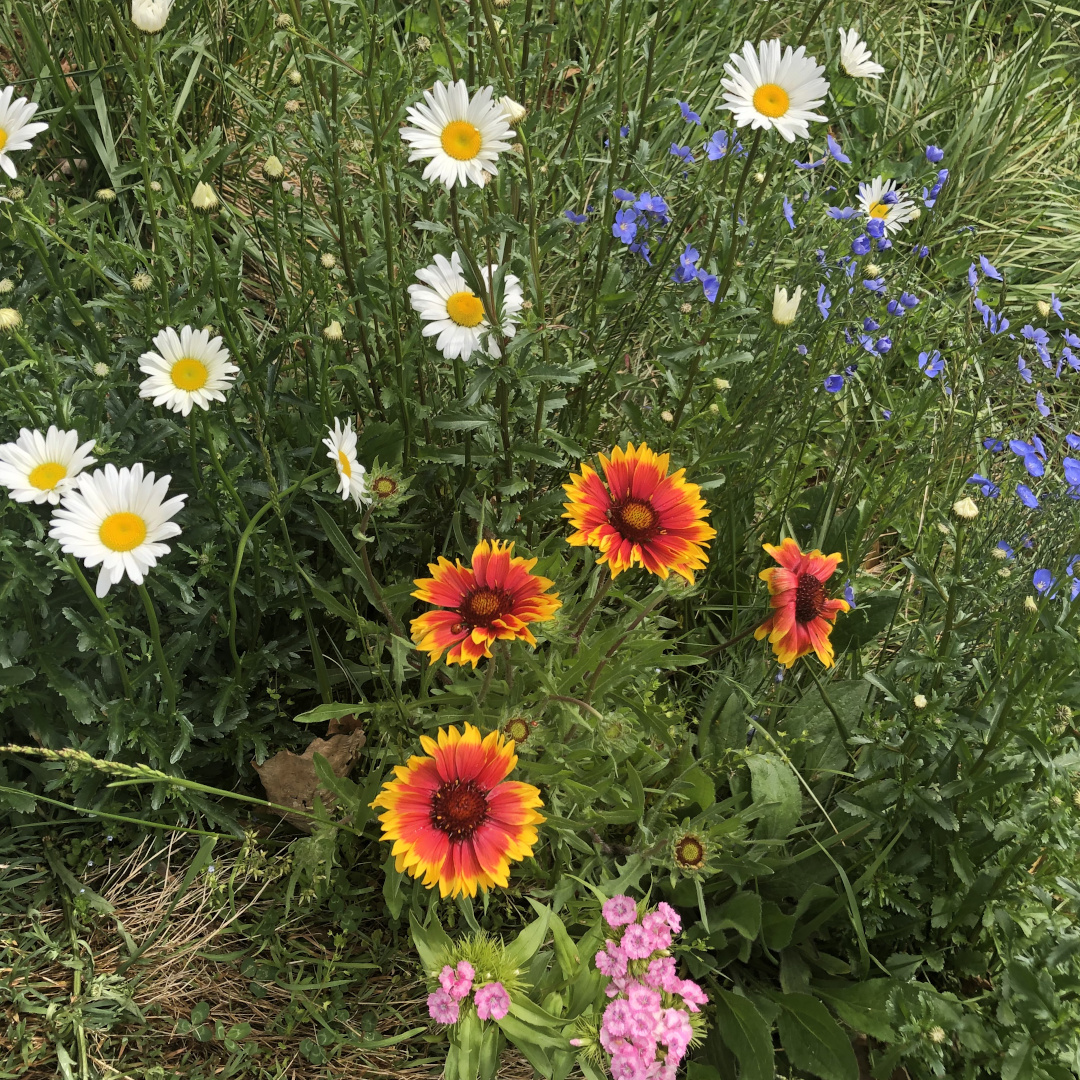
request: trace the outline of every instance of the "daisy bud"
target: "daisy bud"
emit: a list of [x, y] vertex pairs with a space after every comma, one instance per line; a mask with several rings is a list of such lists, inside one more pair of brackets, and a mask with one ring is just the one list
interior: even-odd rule
[[864, 272], [867, 278], [877, 278], [881, 276], [882, 270], [878, 264], [874, 263], [869, 263], [864, 268]]
[[1024, 607], [1026, 612], [1031, 613], [1037, 613], [1038, 609], [1037, 603], [1034, 597], [1029, 595], [1024, 600]]
[[513, 0], [494, 0], [494, 6], [499, 9], [505, 9], [509, 7], [512, 1]]
[[709, 412], [713, 415], [719, 415], [720, 411], [719, 405], [715, 402], [709, 405]]
[[275, 24], [278, 29], [287, 30], [293, 27], [294, 24], [292, 16], [287, 13], [281, 13], [276, 17]]
[[12, 202], [16, 202], [22, 200], [25, 196], [25, 189], [21, 186], [13, 186], [8, 191], [8, 195]]
[[661, 411], [661, 419], [666, 423], [672, 423], [674, 420], [674, 416], [672, 412], [668, 410]]
[[1041, 317], [1046, 318], [1051, 314], [1051, 307], [1048, 302], [1040, 300], [1036, 304], [1037, 309]]
[[766, 178], [765, 173], [761, 172], [756, 172], [753, 178], [755, 183], [760, 185], [764, 183]]
[[297, 86], [301, 84], [303, 80], [302, 74], [296, 68], [291, 68], [286, 76], [291, 85]]
[[116, 192], [110, 188], [102, 188], [95, 193], [95, 197], [100, 203], [109, 204], [116, 200]]
[[342, 326], [338, 320], [332, 320], [324, 329], [322, 333], [324, 337], [327, 341], [336, 342], [342, 341], [344, 336]]
[[508, 122], [512, 124], [516, 123], [523, 119], [527, 114], [527, 109], [508, 95], [500, 98], [498, 103], [502, 110]]
[[920, 218], [922, 211], [920, 207], [914, 206], [909, 210], [909, 214], [910, 220], [916, 220]]
[[1007, 567], [1003, 567], [998, 569], [997, 574], [1000, 578], [1004, 579], [1008, 579], [1011, 575], [1011, 570]]
[[996, 547], [991, 552], [992, 557], [999, 560], [1003, 560], [1007, 558], [1007, 554], [1004, 549]]
[[337, 264], [336, 258], [332, 253], [326, 252], [320, 256], [320, 262], [323, 268], [330, 270], [334, 269]]
[[796, 317], [802, 294], [801, 286], [796, 287], [790, 299], [788, 297], [786, 288], [776, 286], [774, 292], [772, 319], [777, 326], [787, 326], [792, 324]]
[[928, 1033], [928, 1037], [930, 1041], [936, 1044], [940, 1044], [944, 1042], [946, 1038], [946, 1031], [940, 1026], [933, 1026]]
[[298, 99], [291, 99], [286, 102], [284, 108], [287, 113], [294, 114], [300, 111], [302, 104]]
[[511, 144], [511, 152], [518, 154], [523, 154], [524, 150], [523, 144], [519, 142], [514, 142], [516, 143]]
[[921, 693], [914, 696], [912, 704], [915, 708], [921, 710], [926, 708], [928, 704], [928, 699]]
[[681, 304], [679, 309], [681, 313], [686, 314], [691, 314], [693, 310], [693, 306], [690, 302], [685, 302]]
[[14, 289], [14, 282], [9, 278], [0, 279], [0, 295], [6, 295], [11, 293]]
[[276, 155], [272, 155], [267, 158], [262, 167], [264, 175], [271, 181], [279, 181], [283, 178], [285, 170], [283, 164]]
[[731, 384], [728, 380], [720, 378], [715, 378], [713, 381], [714, 388], [719, 391], [729, 389]]
[[106, 377], [110, 371], [110, 367], [106, 363], [98, 361], [100, 362], [95, 363], [93, 367], [93, 373], [100, 378]]
[[1080, 790], [1077, 790], [1074, 795], [1073, 798], [1074, 805], [1080, 810]]
[[1055, 709], [1055, 714], [1058, 720], [1066, 723], [1071, 722], [1073, 715], [1072, 710], [1067, 704], [1058, 704]]
[[531, 310], [533, 306], [532, 300], [524, 299], [521, 305], [522, 310]]
[[414, 43], [414, 47], [417, 52], [424, 53], [429, 51], [431, 46], [430, 39], [423, 35], [420, 35]]
[[136, 292], [145, 292], [149, 290], [153, 284], [153, 280], [151, 276], [143, 270], [134, 275], [131, 281], [131, 287]]
[[5, 332], [12, 331], [20, 327], [23, 321], [21, 315], [16, 309], [5, 307], [0, 309], [0, 332]]
[[151, 191], [155, 193], [162, 193], [162, 186], [160, 182], [152, 180], [149, 185]]
[[155, 33], [161, 31], [164, 27], [171, 9], [173, 0], [132, 0], [131, 13], [131, 19], [136, 28], [146, 33]]
[[191, 198], [191, 205], [195, 210], [209, 214], [218, 208], [220, 201], [213, 188], [207, 183], [199, 181]]
[[952, 509], [954, 514], [958, 517], [964, 520], [972, 520], [978, 516], [979, 512], [979, 508], [970, 497], [965, 497], [954, 503]]

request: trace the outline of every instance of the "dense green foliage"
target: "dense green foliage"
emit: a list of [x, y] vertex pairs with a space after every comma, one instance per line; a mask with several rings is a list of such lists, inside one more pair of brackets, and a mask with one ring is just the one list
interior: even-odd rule
[[[260, 846], [277, 868], [276, 900], [411, 959], [410, 918], [422, 949], [439, 933], [547, 931], [530, 955], [534, 1001], [567, 1023], [592, 1008], [597, 987], [588, 966], [598, 891], [668, 899], [684, 916], [677, 959], [710, 993], [709, 1030], [689, 1069], [694, 1080], [908, 1076], [1061, 1080], [1080, 1074], [1078, 820], [1077, 607], [1068, 600], [1080, 513], [1061, 474], [1080, 400], [1055, 340], [1080, 314], [1075, 275], [1078, 15], [1043, 0], [870, 4], [659, 0], [422, 4], [178, 0], [162, 35], [139, 35], [115, 0], [3, 1], [7, 69], [49, 122], [0, 205], [0, 264], [23, 324], [0, 335], [0, 441], [54, 423], [95, 441], [99, 462], [144, 463], [188, 496], [172, 551], [148, 574], [146, 603], [126, 580], [102, 601], [48, 535], [49, 508], [0, 498], [0, 730], [6, 743], [44, 749], [0, 757], [0, 803], [13, 826], [35, 837], [72, 817], [194, 829]], [[467, 721], [489, 732], [520, 715], [532, 724], [515, 777], [541, 787], [547, 818], [533, 857], [515, 867], [510, 886], [475, 902], [445, 900], [395, 871], [369, 801], [426, 732]], [[592, 549], [567, 547], [563, 485], [582, 463], [629, 441], [662, 450], [702, 488], [717, 535], [693, 588], [628, 570], [602, 596]], [[564, 601], [533, 651], [519, 642], [474, 669], [428, 663], [409, 641], [413, 583], [438, 556], [465, 560], [481, 537], [515, 540]], [[709, 161], [703, 143], [732, 120], [721, 107], [723, 64], [745, 38], [806, 42], [833, 84], [824, 111], [850, 165], [827, 156], [824, 124], [795, 144], [741, 130], [745, 151]], [[411, 164], [397, 130], [423, 87], [454, 76], [529, 107], [492, 183], [448, 193]], [[406, 291], [417, 269], [456, 249], [468, 273], [496, 261], [520, 278], [528, 304], [503, 359], [445, 360], [422, 333]], [[851, 583], [857, 607], [836, 622], [834, 669], [809, 656], [784, 673], [752, 631], [768, 614], [762, 546], [785, 537], [844, 556], [831, 596]], [[351, 779], [320, 773], [336, 802], [314, 808], [310, 836], [270, 835], [252, 762], [307, 744], [329, 718], [350, 714], [361, 719], [367, 739]], [[138, 359], [162, 326], [213, 326], [242, 370], [226, 399], [185, 419], [138, 397]], [[923, 212], [849, 276], [853, 222], [827, 216], [878, 174], [902, 184]], [[407, 495], [390, 510], [340, 501], [321, 441], [334, 419], [354, 417], [360, 462], [408, 478]], [[617, 188], [663, 195], [671, 221], [650, 227], [651, 265], [612, 235]], [[887, 75], [874, 84], [840, 72], [835, 29], [856, 20]], [[670, 278], [688, 244], [720, 294]], [[574, 1065], [571, 1052], [517, 1041], [546, 1076]], [[1045, 477], [1035, 480], [1007, 441], [1042, 438]], [[793, 326], [772, 322], [773, 288], [804, 291]], [[57, 890], [91, 917], [61, 856], [49, 855]], [[1026, 323], [1054, 336], [1049, 368], [1020, 333]], [[679, 866], [676, 843], [691, 834], [705, 847], [703, 867]], [[212, 215], [190, 209], [199, 181], [222, 199]], [[973, 299], [1009, 318], [1012, 332], [990, 333]], [[884, 352], [859, 345], [868, 318], [892, 341]], [[932, 209], [919, 196], [944, 166], [950, 175]], [[885, 311], [903, 290], [920, 301], [900, 316]], [[319, 1066], [341, 1046], [329, 1037], [308, 1055]], [[965, 482], [976, 472], [1002, 488], [996, 498]], [[949, 509], [970, 494], [981, 512], [968, 520]], [[1004, 277], [967, 276], [983, 255]], [[96, 1075], [73, 1049], [63, 1069]], [[832, 295], [827, 319], [814, 306], [819, 284]], [[270, 917], [250, 926], [256, 941], [274, 936]], [[1065, 322], [1035, 305], [1061, 296]], [[1038, 509], [1013, 494], [1030, 484]]]

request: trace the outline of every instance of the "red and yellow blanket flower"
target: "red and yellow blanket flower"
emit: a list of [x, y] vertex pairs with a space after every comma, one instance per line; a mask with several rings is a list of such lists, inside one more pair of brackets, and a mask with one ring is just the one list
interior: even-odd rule
[[773, 613], [754, 633], [757, 640], [767, 637], [780, 664], [788, 668], [799, 658], [813, 651], [827, 668], [834, 664], [834, 652], [830, 637], [837, 613], [851, 610], [845, 599], [827, 599], [824, 583], [834, 574], [843, 557], [838, 552], [827, 556], [817, 549], [804, 553], [793, 538], [785, 538], [780, 546], [765, 544], [763, 549], [781, 565], [760, 571], [759, 577], [768, 583]]
[[425, 887], [439, 886], [441, 896], [476, 895], [476, 890], [508, 886], [510, 863], [529, 857], [538, 839], [536, 826], [546, 819], [534, 809], [542, 805], [539, 789], [529, 784], [505, 779], [518, 762], [513, 743], [496, 730], [483, 738], [478, 728], [466, 722], [463, 735], [453, 726], [438, 731], [437, 738], [419, 737], [427, 756], [412, 755], [407, 765], [395, 767], [395, 779], [387, 782], [371, 805], [386, 809], [380, 816], [384, 840], [392, 841], [396, 868], [422, 880]]
[[684, 480], [684, 468], [669, 475], [670, 455], [653, 453], [643, 442], [637, 449], [631, 442], [625, 451], [615, 446], [610, 458], [598, 455], [605, 479], [583, 462], [580, 474], [571, 474], [570, 483], [563, 485], [569, 496], [564, 515], [575, 530], [567, 540], [573, 546], [592, 546], [601, 552], [598, 562], [608, 564], [612, 577], [637, 564], [665, 580], [673, 570], [693, 585], [695, 570], [703, 569], [708, 560], [704, 548], [717, 532], [703, 520], [709, 514], [699, 486]]
[[441, 609], [424, 613], [411, 621], [412, 637], [418, 649], [431, 654], [430, 662], [434, 663], [446, 652], [447, 664], [470, 662], [474, 668], [481, 657], [492, 657], [491, 644], [500, 639], [522, 639], [534, 647], [537, 642], [527, 624], [551, 619], [561, 604], [556, 593], [547, 593], [553, 581], [530, 572], [537, 561], [512, 556], [514, 542], [480, 541], [473, 551], [471, 568], [463, 566], [459, 560], [453, 564], [443, 557], [428, 567], [433, 577], [413, 581], [417, 589], [412, 595]]

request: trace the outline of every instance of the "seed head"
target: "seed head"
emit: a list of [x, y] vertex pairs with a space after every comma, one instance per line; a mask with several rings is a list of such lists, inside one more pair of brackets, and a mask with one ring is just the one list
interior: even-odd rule
[[414, 47], [417, 52], [422, 53], [428, 52], [431, 47], [430, 39], [424, 35], [419, 35], [414, 43]]
[[868, 278], [877, 278], [881, 275], [882, 269], [877, 263], [871, 263], [864, 266], [864, 271]]
[[295, 114], [299, 112], [303, 104], [298, 99], [291, 99], [286, 102], [284, 107], [286, 112], [291, 114]]
[[302, 74], [295, 68], [291, 68], [286, 76], [288, 80], [293, 86], [297, 86], [301, 85], [303, 78]]
[[276, 18], [275, 23], [278, 29], [285, 30], [291, 29], [294, 25], [292, 16], [287, 13], [280, 13]]
[[944, 1042], [946, 1038], [946, 1032], [941, 1026], [933, 1026], [928, 1033], [928, 1037], [930, 1041], [936, 1044], [940, 1044]]
[[337, 264], [337, 259], [331, 252], [324, 252], [320, 257], [320, 262], [323, 268], [330, 270], [334, 269]]
[[283, 164], [276, 155], [270, 155], [263, 164], [263, 172], [267, 179], [273, 181], [279, 181], [283, 178], [285, 171]]
[[93, 373], [100, 378], [106, 377], [110, 371], [109, 365], [100, 361], [93, 365]]

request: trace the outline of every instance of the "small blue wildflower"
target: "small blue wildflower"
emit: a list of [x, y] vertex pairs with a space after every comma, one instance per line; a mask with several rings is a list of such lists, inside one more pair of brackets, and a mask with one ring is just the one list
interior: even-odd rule
[[620, 126], [620, 137], [625, 138], [629, 137], [630, 129], [628, 125]]
[[685, 102], [679, 102], [678, 104], [682, 114], [683, 120], [689, 123], [701, 124], [701, 119], [699, 115], [689, 107], [689, 104]]
[[863, 328], [866, 333], [872, 333], [880, 328], [880, 324], [869, 316], [864, 318], [863, 323]]
[[1029, 487], [1019, 482], [1016, 487], [1016, 494], [1023, 505], [1031, 509], [1037, 509], [1039, 506], [1039, 502]]
[[853, 378], [856, 374], [858, 370], [858, 362], [853, 362], [845, 367], [844, 374], [849, 378]]
[[997, 543], [996, 548], [1005, 552], [1006, 558], [1010, 560], [1015, 559], [1015, 551], [1005, 540], [1001, 540]]
[[650, 267], [653, 265], [650, 256], [650, 251], [648, 243], [645, 239], [641, 241], [631, 244], [629, 248], [630, 252], [634, 254], [639, 254]]
[[625, 202], [634, 202], [637, 197], [634, 193], [622, 188], [616, 188], [613, 193], [613, 197], [617, 200]]
[[834, 374], [825, 378], [824, 385], [825, 390], [830, 393], [837, 393], [843, 389], [844, 383], [844, 376], [839, 374]]
[[872, 218], [867, 222], [866, 229], [867, 235], [874, 239], [881, 239], [885, 233], [885, 222], [879, 218]]
[[882, 414], [883, 418], [887, 420], [891, 419], [892, 411], [888, 409], [882, 409]]
[[865, 351], [871, 354], [876, 354], [876, 343], [873, 337], [867, 334], [860, 334], [858, 338], [860, 344]]
[[1067, 456], [1063, 460], [1063, 470], [1066, 481], [1070, 486], [1076, 486], [1080, 485], [1080, 460]]
[[998, 453], [1004, 451], [1004, 444], [1002, 440], [997, 439], [990, 437], [984, 437], [982, 445], [992, 453]]
[[919, 305], [920, 302], [918, 298], [912, 294], [906, 291], [902, 291], [900, 298], [900, 302], [906, 309], [911, 309]]
[[930, 248], [924, 245], [920, 246], [916, 245], [914, 250], [915, 254], [918, 259], [926, 259], [930, 254]]
[[854, 340], [850, 329], [845, 327], [843, 331], [846, 342], [850, 345], [854, 344]]
[[944, 151], [936, 146], [931, 144], [926, 147], [926, 158], [929, 163], [936, 164], [942, 161], [944, 157]]
[[1028, 474], [1034, 477], [1040, 477], [1044, 475], [1045, 467], [1041, 458], [1045, 456], [1041, 442], [1036, 435], [1031, 443], [1016, 439], [1009, 440], [1009, 447], [1012, 452], [1021, 458]]
[[880, 278], [874, 279], [863, 279], [863, 287], [880, 295], [884, 294], [886, 290], [884, 279]]
[[1063, 320], [1064, 316], [1062, 310], [1060, 300], [1053, 292], [1050, 299], [1050, 306], [1052, 311], [1059, 319]]
[[[1062, 348], [1062, 359], [1066, 360], [1071, 368], [1075, 371], [1080, 371], [1080, 360], [1067, 346]], [[1059, 375], [1060, 373], [1060, 363], [1059, 365]]]
[[[824, 165], [826, 162], [824, 158], [817, 161], [812, 160], [804, 163], [796, 161], [794, 161], [794, 164], [797, 169], [805, 171], [816, 169]], [[804, 198], [807, 197], [807, 193], [804, 193]]]
[[687, 245], [684, 251], [679, 257], [679, 263], [671, 277], [677, 283], [686, 283], [696, 278], [696, 264], [701, 255], [692, 245]]
[[796, 347], [796, 351], [802, 356], [806, 356], [808, 353], [808, 348], [803, 344], [798, 344]]
[[969, 477], [966, 483], [979, 485], [983, 495], [989, 498], [997, 498], [1000, 493], [1000, 488], [987, 478], [977, 473]]
[[719, 282], [715, 276], [702, 269], [698, 269], [695, 276], [701, 281], [705, 297], [711, 303], [715, 303], [718, 294]]
[[[1049, 569], [1042, 568], [1036, 570], [1033, 575], [1032, 582], [1036, 590], [1041, 594], [1047, 594], [1057, 583]], [[1056, 598], [1056, 594], [1054, 594], [1051, 599]]]
[[783, 214], [791, 229], [795, 229], [795, 224], [793, 207], [785, 194], [783, 201]]
[[828, 319], [832, 301], [830, 296], [826, 291], [824, 284], [820, 284], [817, 294], [816, 305], [823, 320]]
[[1069, 447], [1073, 449], [1080, 450], [1080, 437], [1074, 433], [1068, 433], [1066, 436], [1066, 442]]
[[1073, 348], [1080, 348], [1080, 337], [1069, 329], [1065, 329], [1062, 334], [1063, 339], [1065, 340], [1066, 344]]
[[1036, 406], [1043, 419], [1049, 416], [1051, 412], [1050, 408], [1045, 404], [1045, 400], [1042, 391], [1038, 391], [1036, 395]]
[[853, 586], [850, 579], [846, 583], [843, 592], [845, 599], [851, 609], [855, 609], [857, 606]]
[[830, 156], [839, 163], [844, 164], [851, 164], [851, 159], [845, 155], [839, 143], [831, 134], [827, 133], [827, 149]]
[[945, 366], [945, 362], [937, 349], [932, 353], [920, 352], [918, 356], [918, 366], [928, 378], [934, 378], [944, 370]]
[[1000, 273], [988, 260], [984, 255], [979, 255], [980, 264], [983, 274], [987, 277], [997, 281], [1002, 281], [1003, 279]]
[[635, 208], [642, 211], [660, 216], [665, 215], [668, 209], [666, 202], [660, 195], [652, 195], [648, 192], [644, 192], [633, 204]]
[[1023, 356], [1022, 355], [1018, 357], [1018, 370], [1020, 375], [1029, 386], [1032, 382], [1032, 374]]
[[892, 242], [887, 237], [883, 237], [877, 241], [876, 247], [879, 252], [882, 251], [891, 250], [892, 246]]
[[826, 214], [835, 220], [848, 220], [855, 216], [857, 212], [853, 207], [848, 206], [843, 208], [833, 207], [827, 207]]
[[973, 289], [977, 287], [978, 281], [978, 271], [976, 265], [973, 263], [969, 265], [967, 273], [967, 278], [969, 285]]
[[719, 160], [725, 157], [728, 151], [728, 135], [726, 131], [722, 130], [715, 131], [704, 147], [707, 158], [713, 161]]
[[902, 317], [906, 313], [904, 307], [900, 304], [898, 300], [890, 300], [887, 305], [887, 312], [891, 315], [898, 317]]
[[857, 256], [864, 256], [870, 253], [870, 241], [866, 235], [860, 235], [852, 242], [851, 249], [852, 253]]
[[565, 211], [565, 216], [571, 223], [578, 224], [584, 224], [587, 220], [587, 214], [583, 213], [579, 214], [569, 209]]
[[633, 243], [637, 233], [637, 226], [636, 222], [637, 212], [631, 208], [617, 211], [611, 234], [627, 245]]
[[681, 159], [686, 163], [694, 163], [695, 159], [689, 146], [680, 146], [673, 142], [670, 148], [670, 154]]
[[890, 351], [893, 344], [891, 339], [887, 336], [881, 336], [875, 343], [875, 349], [879, 354], [883, 355]]

